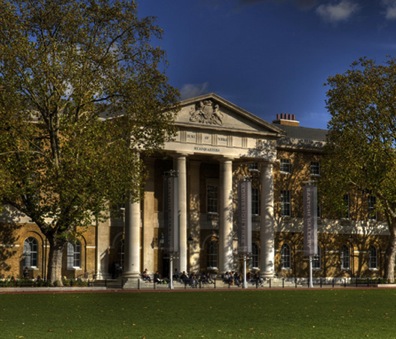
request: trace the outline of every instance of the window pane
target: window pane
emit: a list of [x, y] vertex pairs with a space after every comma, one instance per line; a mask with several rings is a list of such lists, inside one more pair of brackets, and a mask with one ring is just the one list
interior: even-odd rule
[[345, 194], [343, 197], [344, 206], [345, 212], [343, 217], [349, 219], [350, 217], [350, 201], [349, 194]]
[[69, 242], [68, 244], [67, 242], [67, 268], [69, 269], [73, 269], [74, 259], [74, 249], [73, 244]]
[[207, 255], [208, 259], [207, 266], [210, 267], [217, 267], [218, 263], [217, 264], [218, 254], [218, 245], [217, 241], [211, 241], [208, 246], [208, 251]]
[[23, 254], [24, 258], [24, 262], [23, 263], [24, 267], [29, 267], [27, 268], [33, 267], [37, 267], [38, 259], [38, 243], [36, 239], [31, 237], [27, 239], [26, 239], [24, 243], [24, 250]]
[[290, 264], [290, 247], [286, 244], [284, 244], [281, 249], [281, 265], [282, 269], [289, 269], [291, 265]]
[[318, 162], [311, 162], [311, 168], [310, 166], [311, 175], [318, 176], [320, 175], [320, 163]]
[[218, 201], [218, 191], [217, 186], [212, 185], [208, 185], [207, 188], [207, 212], [210, 213], [217, 213], [218, 211], [218, 205], [217, 207]]
[[77, 241], [74, 245], [74, 258], [73, 263], [74, 267], [81, 267], [81, 246], [80, 242]]
[[377, 267], [377, 251], [375, 247], [373, 246], [371, 246], [369, 250], [369, 268], [372, 269], [376, 269]]
[[76, 243], [70, 243], [70, 241], [67, 245], [67, 265], [68, 269], [72, 269], [81, 266], [81, 246], [80, 242], [76, 241]]
[[259, 215], [260, 213], [260, 205], [259, 194], [259, 190], [256, 188], [252, 188], [252, 215]]
[[286, 190], [282, 190], [281, 193], [281, 215], [284, 216], [289, 216], [291, 215], [290, 204], [290, 191]]
[[350, 267], [350, 249], [346, 246], [344, 245], [341, 250], [341, 268], [344, 269], [349, 269]]
[[312, 267], [315, 269], [320, 269], [321, 257], [321, 250], [319, 246], [317, 248], [317, 256], [315, 256], [313, 261], [312, 263]]
[[252, 246], [252, 267], [258, 268], [259, 266], [259, 248], [257, 244], [253, 243]]
[[291, 173], [291, 160], [289, 159], [280, 159], [280, 171], [284, 173]]
[[368, 211], [369, 219], [374, 220], [376, 220], [377, 219], [376, 214], [376, 197], [370, 195], [368, 198]]

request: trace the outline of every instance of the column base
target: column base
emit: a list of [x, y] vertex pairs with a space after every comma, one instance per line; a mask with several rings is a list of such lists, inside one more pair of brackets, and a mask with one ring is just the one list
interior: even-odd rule
[[107, 280], [112, 278], [112, 275], [108, 273], [104, 273], [98, 272], [95, 276], [95, 280]]
[[275, 275], [273, 271], [265, 271], [267, 272], [263, 272], [260, 274], [261, 278], [265, 279], [269, 279], [274, 278]]
[[136, 273], [130, 273], [132, 274], [127, 274], [123, 275], [122, 280], [123, 278], [123, 289], [136, 289], [140, 288], [141, 283], [140, 278], [140, 274]]

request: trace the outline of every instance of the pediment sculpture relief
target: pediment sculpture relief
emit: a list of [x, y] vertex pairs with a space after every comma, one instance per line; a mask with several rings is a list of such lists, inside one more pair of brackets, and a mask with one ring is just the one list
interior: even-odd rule
[[205, 100], [198, 103], [191, 109], [190, 114], [190, 122], [197, 122], [205, 124], [218, 125], [222, 125], [223, 121], [222, 122], [223, 114], [219, 109], [219, 105], [214, 103], [210, 100]]

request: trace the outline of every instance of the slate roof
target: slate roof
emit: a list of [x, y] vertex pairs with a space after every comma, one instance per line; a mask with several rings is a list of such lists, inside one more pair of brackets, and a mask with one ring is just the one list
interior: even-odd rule
[[305, 140], [320, 141], [326, 141], [327, 130], [323, 129], [307, 128], [308, 127], [295, 126], [283, 125], [274, 123], [275, 126], [283, 130], [288, 138]]

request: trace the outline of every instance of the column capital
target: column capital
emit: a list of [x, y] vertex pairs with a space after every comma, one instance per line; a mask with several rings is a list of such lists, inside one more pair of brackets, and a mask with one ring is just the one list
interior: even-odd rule
[[173, 158], [187, 157], [191, 154], [187, 152], [174, 152], [172, 155]]
[[219, 161], [219, 162], [232, 161], [233, 161], [237, 158], [230, 156], [220, 156], [218, 157]]

